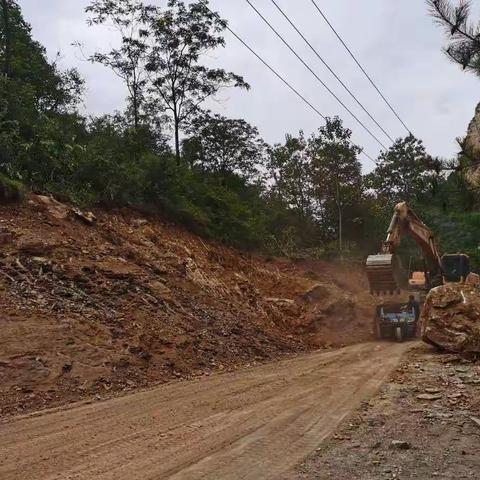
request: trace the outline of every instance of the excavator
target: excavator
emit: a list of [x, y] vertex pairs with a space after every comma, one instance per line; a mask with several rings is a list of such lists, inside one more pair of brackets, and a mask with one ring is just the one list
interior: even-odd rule
[[[376, 295], [391, 295], [398, 294], [403, 290], [417, 293], [420, 298], [433, 288], [448, 283], [465, 283], [480, 285], [480, 276], [470, 271], [470, 260], [468, 255], [462, 253], [441, 255], [436, 244], [433, 232], [420, 219], [405, 201], [396, 205], [392, 219], [389, 226], [386, 240], [382, 243], [381, 253], [368, 256], [366, 264], [366, 268], [371, 294]], [[415, 337], [417, 328], [415, 315], [413, 311], [407, 311], [405, 305], [394, 303], [384, 303], [377, 305], [375, 323], [378, 338], [395, 338], [398, 342], [407, 337]], [[423, 253], [423, 271], [416, 271], [411, 274], [403, 269], [397, 251], [403, 236], [409, 236], [419, 245]]]
[[[462, 253], [441, 255], [436, 244], [434, 235], [430, 228], [423, 223], [417, 215], [405, 201], [396, 205], [387, 233], [387, 237], [382, 246], [381, 253], [368, 256], [366, 264], [366, 269], [371, 293], [375, 295], [392, 295], [403, 290], [422, 290], [426, 292], [435, 287], [450, 282], [462, 282], [477, 283], [480, 277], [470, 271], [470, 260], [468, 255]], [[413, 272], [410, 278], [408, 273], [402, 268], [400, 260], [396, 253], [403, 236], [409, 236], [419, 245], [423, 253], [424, 263], [424, 272]]]

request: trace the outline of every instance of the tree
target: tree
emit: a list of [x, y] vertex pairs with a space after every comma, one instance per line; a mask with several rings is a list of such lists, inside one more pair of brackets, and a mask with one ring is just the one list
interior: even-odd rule
[[94, 0], [85, 10], [93, 15], [89, 20], [89, 25], [101, 25], [110, 22], [118, 32], [121, 39], [119, 48], [114, 48], [107, 53], [98, 52], [89, 57], [90, 61], [100, 63], [108, 67], [125, 82], [129, 93], [129, 101], [133, 119], [133, 124], [136, 129], [139, 127], [141, 107], [144, 100], [144, 91], [147, 81], [145, 73], [145, 65], [148, 54], [148, 40], [149, 34], [148, 25], [156, 10], [154, 6], [145, 6], [141, 0]]
[[12, 57], [11, 46], [11, 40], [12, 31], [11, 33], [10, 13], [11, 7], [10, 0], [1, 0], [2, 16], [1, 43], [2, 47], [2, 55], [4, 58], [4, 66], [3, 70], [6, 77], [8, 78], [10, 77]]
[[379, 195], [387, 199], [389, 203], [396, 203], [402, 201], [411, 201], [430, 189], [434, 176], [431, 170], [432, 160], [426, 151], [422, 142], [410, 134], [403, 139], [398, 139], [389, 150], [381, 153], [374, 171], [366, 177], [366, 184]]
[[198, 166], [203, 170], [213, 172], [225, 176], [229, 174], [238, 174], [247, 179], [251, 179], [258, 175], [258, 168], [265, 163], [266, 149], [266, 144], [260, 136], [257, 128], [252, 126], [242, 119], [230, 119], [217, 114], [213, 115], [209, 112], [203, 112], [194, 118], [188, 130], [194, 134], [184, 141], [184, 148], [188, 149], [191, 166]]
[[[312, 186], [312, 194], [317, 204], [317, 211], [327, 229], [335, 229], [340, 253], [343, 249], [344, 228], [346, 211], [352, 208], [359, 201], [362, 191], [362, 185], [361, 164], [357, 158], [363, 149], [351, 142], [352, 132], [344, 127], [341, 118], [335, 117], [333, 119], [327, 118], [325, 126], [321, 127], [316, 135], [312, 135], [308, 142], [307, 153], [310, 158], [310, 171]], [[355, 219], [350, 218], [350, 223]]]
[[48, 60], [44, 47], [32, 39], [30, 26], [23, 18], [20, 8], [14, 0], [7, 0], [0, 3], [0, 64], [5, 66], [1, 69], [8, 73], [0, 76], [0, 138], [0, 158], [1, 168], [10, 175], [28, 180], [35, 177], [41, 172], [43, 177], [51, 175], [49, 170], [55, 162], [50, 153], [64, 149], [57, 143], [68, 138], [67, 144], [76, 133], [64, 134], [65, 128], [76, 115], [75, 110], [83, 90], [83, 81], [76, 70], [61, 70], [58, 65], [58, 60], [52, 63]]
[[268, 167], [273, 180], [273, 184], [272, 191], [282, 199], [289, 207], [294, 209], [301, 217], [305, 218], [312, 215], [313, 211], [312, 200], [311, 168], [310, 157], [306, 154], [307, 144], [303, 132], [299, 132], [298, 138], [287, 134], [284, 145], [275, 145], [271, 152]]
[[181, 0], [169, 0], [167, 9], [153, 19], [151, 25], [153, 46], [151, 50], [147, 67], [149, 72], [152, 84], [152, 93], [160, 97], [161, 106], [171, 113], [173, 122], [177, 163], [180, 159], [180, 130], [197, 111], [199, 107], [206, 99], [215, 95], [221, 88], [228, 87], [250, 88], [242, 77], [222, 69], [209, 68], [200, 64], [200, 57], [207, 52], [226, 44], [221, 34], [227, 23], [208, 8], [203, 1], [192, 2], [187, 6]]
[[453, 6], [450, 0], [427, 0], [431, 14], [440, 25], [444, 28], [449, 39], [449, 45], [446, 47], [445, 52], [451, 60], [460, 65], [465, 70], [471, 71], [480, 77], [480, 26], [477, 22], [473, 22], [470, 17], [471, 1], [461, 0], [457, 6]]

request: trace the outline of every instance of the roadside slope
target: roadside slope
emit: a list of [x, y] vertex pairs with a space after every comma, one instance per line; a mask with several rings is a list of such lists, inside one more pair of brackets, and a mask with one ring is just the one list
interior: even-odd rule
[[334, 346], [368, 340], [371, 336], [371, 307], [362, 285], [365, 281], [361, 269], [334, 266], [320, 262], [309, 265], [297, 265], [285, 260], [266, 261], [202, 239], [180, 228], [126, 209], [112, 212], [96, 211], [97, 223], [89, 225], [68, 206], [46, 197], [30, 195], [26, 204], [0, 207], [0, 392], [0, 415], [18, 414], [85, 398], [110, 396], [179, 378], [190, 378], [213, 371], [232, 370], [241, 365], [267, 361], [313, 348]]
[[265, 365], [187, 382], [178, 382], [124, 397], [0, 424], [0, 477], [5, 480], [29, 480], [63, 478], [110, 480], [151, 479], [277, 479], [318, 447], [340, 422], [375, 392], [398, 363], [402, 354], [409, 346], [405, 344], [367, 343], [329, 352], [319, 352]]

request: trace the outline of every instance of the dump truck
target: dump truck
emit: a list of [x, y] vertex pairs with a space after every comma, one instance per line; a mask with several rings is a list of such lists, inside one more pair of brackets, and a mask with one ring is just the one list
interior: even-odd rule
[[377, 339], [394, 339], [399, 342], [409, 338], [415, 338], [417, 330], [417, 321], [414, 309], [410, 308], [406, 305], [401, 303], [389, 303], [376, 306], [375, 328]]

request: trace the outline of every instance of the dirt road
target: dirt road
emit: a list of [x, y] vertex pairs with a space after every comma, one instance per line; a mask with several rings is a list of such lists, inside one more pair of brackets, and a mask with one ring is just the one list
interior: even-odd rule
[[374, 393], [398, 362], [407, 345], [386, 343], [368, 343], [325, 353], [316, 353], [233, 373], [213, 376], [196, 381], [180, 382], [105, 402], [83, 405], [31, 417], [18, 418], [0, 425], [0, 479], [5, 480], [71, 480], [194, 479], [278, 479], [310, 453], [366, 398]]

